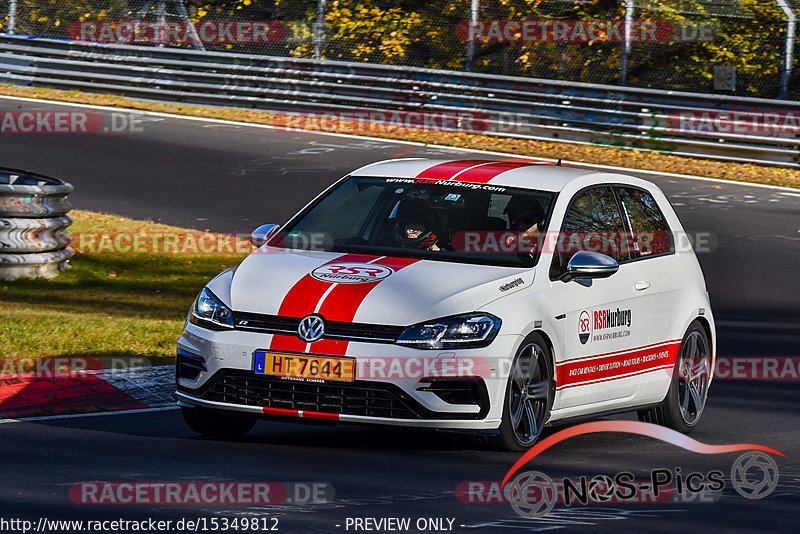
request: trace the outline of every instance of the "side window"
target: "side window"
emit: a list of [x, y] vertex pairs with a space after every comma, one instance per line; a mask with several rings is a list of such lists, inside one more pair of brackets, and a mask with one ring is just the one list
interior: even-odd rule
[[672, 233], [663, 214], [652, 195], [645, 191], [634, 188], [617, 188], [618, 194], [631, 226], [632, 240], [632, 247], [639, 256], [646, 256], [669, 253], [673, 251], [673, 244]]
[[[384, 190], [380, 185], [372, 184], [363, 185], [352, 181], [348, 181], [329, 195], [326, 199], [326, 210], [312, 210], [298, 223], [306, 234], [317, 233], [329, 235], [335, 240], [358, 238], [363, 230], [370, 213]], [[334, 218], [329, 216], [333, 210], [340, 216]]]
[[578, 194], [573, 200], [565, 216], [551, 270], [551, 278], [555, 279], [563, 273], [572, 255], [581, 250], [597, 251], [608, 255], [620, 262], [630, 259], [622, 217], [611, 187], [596, 187]]

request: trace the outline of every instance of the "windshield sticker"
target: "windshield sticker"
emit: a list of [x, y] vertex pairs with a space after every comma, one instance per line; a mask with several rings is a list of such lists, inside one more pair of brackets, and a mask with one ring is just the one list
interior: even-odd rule
[[455, 188], [501, 192], [507, 191], [505, 187], [501, 187], [478, 183], [460, 182], [453, 180], [439, 180], [431, 179], [409, 178], [387, 178], [384, 183], [400, 183], [417, 184], [438, 185], [447, 186]]
[[456, 201], [462, 196], [459, 194], [448, 194], [445, 198], [446, 201]]

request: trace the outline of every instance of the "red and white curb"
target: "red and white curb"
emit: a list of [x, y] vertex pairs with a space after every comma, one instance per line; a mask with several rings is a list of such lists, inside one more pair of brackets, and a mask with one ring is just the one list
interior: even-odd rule
[[37, 376], [32, 374], [0, 375], [0, 419], [12, 419], [56, 415], [161, 408], [174, 405], [174, 365], [91, 371], [80, 373], [57, 373], [47, 376]]

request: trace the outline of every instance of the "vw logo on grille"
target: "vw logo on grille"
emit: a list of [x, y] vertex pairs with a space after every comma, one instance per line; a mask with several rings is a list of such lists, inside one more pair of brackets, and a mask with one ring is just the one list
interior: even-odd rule
[[298, 326], [298, 330], [297, 331], [299, 336], [302, 340], [310, 343], [318, 340], [322, 338], [324, 334], [324, 320], [319, 315], [308, 315], [301, 320]]

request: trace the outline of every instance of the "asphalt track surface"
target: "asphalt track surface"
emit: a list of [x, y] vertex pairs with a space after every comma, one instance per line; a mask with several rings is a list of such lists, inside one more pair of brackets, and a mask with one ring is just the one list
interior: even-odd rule
[[[726, 487], [717, 501], [559, 506], [542, 519], [523, 519], [507, 504], [468, 504], [455, 497], [459, 482], [500, 480], [520, 455], [487, 451], [465, 435], [346, 426], [328, 427], [261, 422], [243, 440], [228, 442], [197, 438], [185, 427], [177, 410], [0, 424], [0, 518], [111, 519], [225, 517], [278, 517], [280, 532], [346, 532], [346, 518], [396, 517], [453, 519], [454, 532], [620, 531], [649, 532], [797, 532], [800, 519], [800, 389], [798, 380], [716, 380], [703, 420], [691, 437], [708, 444], [757, 443], [780, 450], [787, 458], [774, 457], [781, 472], [776, 491], [762, 500], [745, 499], [733, 491], [729, 473], [738, 453], [703, 455], [652, 438], [616, 433], [591, 434], [568, 439], [538, 456], [524, 469], [540, 471], [555, 479], [630, 471], [644, 481], [651, 470], [680, 468], [682, 473], [724, 471]], [[1, 135], [0, 164], [55, 175], [75, 184], [74, 207], [217, 231], [247, 231], [262, 223], [283, 221], [335, 179], [368, 162], [397, 157], [481, 157], [478, 153], [407, 144], [146, 116], [142, 132], [116, 135]], [[700, 255], [718, 325], [719, 356], [762, 358], [800, 355], [800, 194], [766, 188], [646, 175], [667, 193], [688, 231], [712, 234], [713, 251]], [[128, 482], [163, 481], [317, 481], [333, 485], [336, 498], [325, 504], [285, 504], [272, 506], [81, 505], [71, 502], [67, 491], [74, 482], [90, 480]], [[0, 109], [60, 109], [65, 106], [0, 99]], [[629, 413], [613, 418], [634, 419]]]

